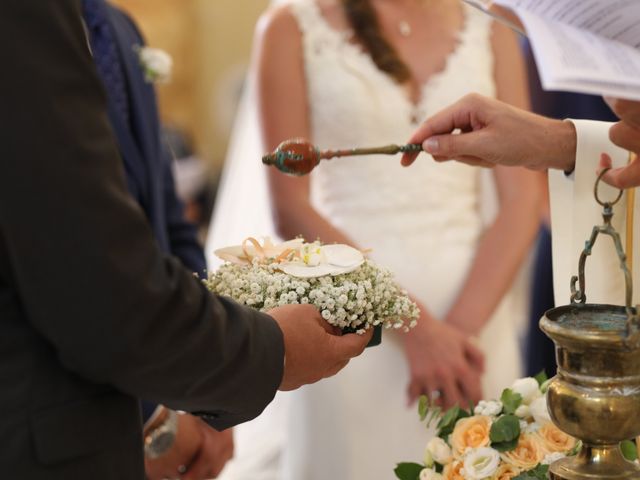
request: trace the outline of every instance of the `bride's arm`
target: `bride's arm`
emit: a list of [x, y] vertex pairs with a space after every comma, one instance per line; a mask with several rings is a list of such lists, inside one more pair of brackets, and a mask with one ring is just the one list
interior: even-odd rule
[[[541, 173], [513, 167], [495, 167], [494, 174], [499, 204], [499, 211], [492, 225], [485, 231], [477, 249], [474, 261], [458, 298], [445, 320], [471, 334], [477, 334], [488, 320], [510, 286], [530, 248], [540, 223], [544, 180]], [[513, 105], [525, 109], [529, 107], [525, 70], [515, 34], [506, 27], [495, 24], [493, 40], [495, 60], [495, 74], [498, 98]]]
[[[256, 48], [257, 76], [257, 88], [262, 138], [265, 151], [271, 151], [283, 140], [295, 137], [310, 138], [309, 111], [300, 32], [294, 19], [284, 6], [270, 12], [261, 20], [258, 31]], [[479, 372], [482, 368], [482, 354], [456, 329], [434, 319], [421, 304], [421, 317], [416, 328], [404, 336], [411, 378], [408, 388], [408, 401], [413, 401], [421, 394], [438, 390], [442, 391], [445, 404], [466, 404], [467, 398], [476, 401], [480, 398]], [[316, 211], [310, 203], [309, 177], [288, 177], [271, 168], [269, 172], [270, 193], [274, 218], [279, 235], [286, 239], [299, 235], [312, 240], [318, 238], [327, 243], [334, 242], [354, 244], [343, 232], [336, 228]]]
[[[301, 37], [296, 21], [285, 5], [268, 12], [259, 22], [256, 47], [258, 106], [263, 149], [272, 152], [282, 140], [298, 137], [310, 139], [309, 114]], [[321, 239], [326, 243], [335, 242], [353, 244], [350, 239], [321, 216], [311, 205], [309, 177], [294, 177], [285, 175], [273, 168], [269, 168], [268, 177], [273, 216], [277, 232], [282, 238], [287, 239], [300, 235], [309, 240]]]

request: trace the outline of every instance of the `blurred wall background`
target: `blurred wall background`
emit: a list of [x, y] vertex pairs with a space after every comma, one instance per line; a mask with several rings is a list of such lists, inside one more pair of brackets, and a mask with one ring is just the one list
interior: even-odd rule
[[216, 176], [224, 160], [228, 136], [235, 109], [235, 104], [249, 59], [254, 28], [258, 17], [268, 4], [268, 0], [110, 0], [131, 14], [139, 24], [150, 46], [163, 49], [171, 55], [174, 62], [173, 77], [171, 83], [158, 86], [162, 117], [165, 124], [183, 130], [191, 139], [197, 155], [210, 166], [212, 175]]

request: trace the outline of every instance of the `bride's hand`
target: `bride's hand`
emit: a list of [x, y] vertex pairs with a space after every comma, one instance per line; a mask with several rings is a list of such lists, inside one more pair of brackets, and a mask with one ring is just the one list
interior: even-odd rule
[[457, 404], [465, 408], [470, 402], [477, 403], [482, 397], [482, 393], [480, 380], [484, 367], [484, 355], [470, 340], [469, 338], [456, 328], [423, 314], [416, 327], [404, 337], [405, 348], [410, 370], [410, 382], [408, 388], [408, 404], [413, 404], [420, 395], [433, 396], [434, 392], [439, 392], [439, 404], [446, 408]]

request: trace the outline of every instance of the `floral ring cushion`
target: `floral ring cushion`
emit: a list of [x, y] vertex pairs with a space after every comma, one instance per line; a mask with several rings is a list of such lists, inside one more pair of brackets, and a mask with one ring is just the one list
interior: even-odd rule
[[[306, 243], [303, 239], [296, 239], [275, 245], [268, 237], [261, 243], [253, 238], [247, 238], [242, 245], [228, 247], [216, 250], [215, 254], [226, 262], [215, 272], [210, 274], [205, 284], [209, 290], [261, 311], [266, 311], [279, 306], [291, 304], [311, 304], [317, 307], [325, 320], [345, 332], [362, 334], [371, 328], [392, 328], [407, 331], [415, 325], [419, 312], [417, 307], [394, 281], [391, 273], [379, 267], [365, 257], [361, 251], [347, 245], [337, 244]], [[377, 341], [371, 341], [370, 345], [379, 343], [379, 336]]]

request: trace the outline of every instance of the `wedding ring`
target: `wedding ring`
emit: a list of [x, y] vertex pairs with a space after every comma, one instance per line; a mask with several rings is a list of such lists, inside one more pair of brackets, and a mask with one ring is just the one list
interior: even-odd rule
[[441, 396], [442, 395], [440, 390], [433, 390], [430, 394], [430, 399], [433, 400], [438, 400]]
[[187, 469], [188, 468], [184, 465], [181, 465], [177, 467], [177, 472], [181, 475], [185, 473], [186, 473]]

